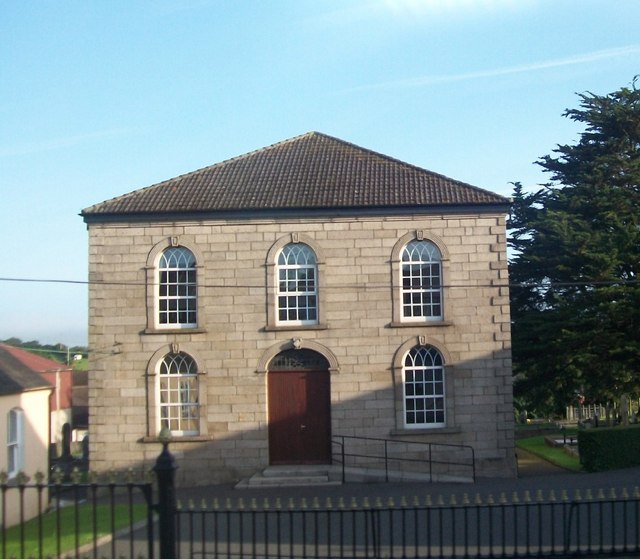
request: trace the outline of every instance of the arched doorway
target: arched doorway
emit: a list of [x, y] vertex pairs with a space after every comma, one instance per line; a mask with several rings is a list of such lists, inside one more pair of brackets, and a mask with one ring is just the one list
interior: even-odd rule
[[268, 396], [270, 465], [294, 464], [325, 464], [331, 462], [330, 376], [328, 360], [321, 354], [309, 349], [290, 349], [282, 352], [275, 356], [268, 366]]

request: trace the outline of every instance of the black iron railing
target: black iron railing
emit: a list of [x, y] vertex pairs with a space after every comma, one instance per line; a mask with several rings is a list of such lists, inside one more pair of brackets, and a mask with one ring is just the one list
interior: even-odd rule
[[177, 511], [178, 558], [203, 557], [233, 559], [245, 557], [302, 558], [420, 558], [425, 557], [446, 559], [483, 558], [601, 556], [629, 556], [640, 553], [639, 499], [635, 498], [585, 501], [523, 502], [464, 502], [444, 504], [417, 502], [378, 503], [365, 500], [358, 503], [345, 503], [338, 500], [328, 504], [315, 502], [271, 502], [264, 506], [254, 500], [247, 503], [214, 503], [204, 507], [191, 504]]
[[408, 441], [402, 440], [339, 435], [332, 438], [332, 462], [341, 466], [342, 483], [346, 482], [349, 468], [359, 469], [375, 477], [375, 472], [380, 472], [387, 483], [392, 475], [400, 477], [415, 474], [425, 476], [431, 481], [442, 481], [446, 479], [462, 478], [468, 481], [475, 481], [475, 456], [473, 447], [465, 445]]
[[[296, 558], [414, 558], [429, 557], [446, 559], [595, 556], [632, 556], [640, 554], [640, 491], [577, 492], [570, 498], [566, 491], [511, 494], [488, 495], [457, 493], [446, 498], [418, 495], [412, 497], [302, 498], [256, 497], [179, 503], [174, 484], [175, 462], [166, 442], [153, 470], [157, 483], [109, 480], [98, 482], [77, 480], [66, 483], [38, 478], [33, 484], [21, 476], [10, 481], [0, 474], [0, 550], [3, 559], [22, 559], [54, 556], [80, 558], [188, 559]], [[35, 495], [36, 513], [29, 526], [22, 510]], [[100, 516], [105, 507], [108, 513], [106, 527]], [[44, 541], [53, 537], [53, 547], [44, 548]], [[142, 515], [136, 518], [135, 507], [142, 506]], [[115, 519], [126, 519], [122, 530]], [[9, 527], [9, 515], [14, 517], [15, 526]]]
[[61, 481], [54, 472], [53, 478], [46, 481], [40, 474], [34, 482], [28, 481], [24, 475], [12, 480], [0, 479], [0, 557], [4, 559], [19, 559], [53, 557], [97, 558], [142, 557], [154, 558], [154, 510], [152, 506], [153, 486], [152, 481], [105, 481], [101, 482]]

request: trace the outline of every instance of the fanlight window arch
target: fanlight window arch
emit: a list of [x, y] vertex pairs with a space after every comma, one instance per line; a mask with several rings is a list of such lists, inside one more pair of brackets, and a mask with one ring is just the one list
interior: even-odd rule
[[167, 354], [160, 362], [158, 366], [158, 386], [159, 424], [158, 429], [167, 428], [173, 435], [198, 435], [200, 430], [199, 423], [200, 407], [198, 369], [195, 360], [189, 355], [183, 352]]
[[317, 260], [315, 252], [307, 245], [303, 243], [292, 243], [284, 246], [278, 254], [276, 267], [277, 289], [277, 323], [295, 325], [314, 324], [318, 323], [318, 309]]
[[323, 355], [315, 351], [308, 349], [291, 349], [282, 352], [275, 356], [269, 364], [269, 369], [282, 371], [285, 370], [292, 370], [296, 371], [305, 370], [329, 370], [329, 363]]
[[170, 247], [162, 252], [158, 264], [158, 326], [162, 328], [182, 328], [195, 327], [197, 323], [197, 305], [196, 260], [194, 254], [188, 249], [184, 247]]
[[443, 317], [442, 300], [442, 278], [441, 255], [436, 245], [429, 241], [421, 240], [413, 240], [404, 247], [401, 257], [401, 304], [403, 320], [414, 321], [439, 320]]
[[404, 404], [405, 428], [423, 428], [444, 426], [446, 422], [445, 405], [445, 369], [442, 355], [437, 349], [431, 346], [418, 346], [411, 349], [404, 358], [403, 374]]

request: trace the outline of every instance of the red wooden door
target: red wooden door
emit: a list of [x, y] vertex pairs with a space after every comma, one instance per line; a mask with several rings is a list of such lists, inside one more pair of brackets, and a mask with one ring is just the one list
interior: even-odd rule
[[268, 374], [269, 443], [270, 461], [271, 465], [286, 464], [322, 464], [331, 462], [330, 405], [330, 393], [329, 370], [306, 371], [302, 370], [270, 370]]

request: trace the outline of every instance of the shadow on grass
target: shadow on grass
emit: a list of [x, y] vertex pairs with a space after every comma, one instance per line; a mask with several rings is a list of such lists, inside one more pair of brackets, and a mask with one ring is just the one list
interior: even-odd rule
[[[567, 452], [561, 445], [557, 447], [548, 445], [545, 440], [545, 436], [536, 436], [534, 437], [524, 438], [516, 441], [517, 447], [527, 451], [555, 465], [568, 470], [581, 473], [582, 469], [578, 456]], [[561, 433], [558, 437], [562, 437]]]
[[25, 558], [30, 557], [55, 557], [78, 548], [133, 525], [147, 517], [147, 506], [142, 504], [128, 505], [115, 505], [112, 510], [111, 505], [99, 505], [83, 504], [78, 506], [63, 507], [46, 513], [23, 524], [7, 529], [4, 535], [4, 541], [0, 541], [0, 549], [5, 557]]

